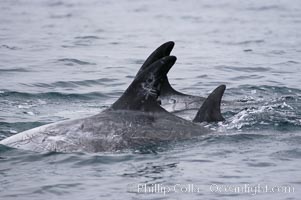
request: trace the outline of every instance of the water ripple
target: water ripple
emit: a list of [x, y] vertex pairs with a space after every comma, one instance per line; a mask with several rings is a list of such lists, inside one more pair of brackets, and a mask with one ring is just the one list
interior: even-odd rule
[[21, 48], [14, 46], [5, 45], [1, 45], [0, 48], [2, 48], [12, 50], [20, 50]]
[[59, 62], [65, 63], [64, 64], [69, 66], [80, 65], [97, 65], [94, 63], [88, 62], [77, 59], [69, 58], [64, 58], [56, 60]]
[[301, 159], [301, 150], [300, 148], [297, 148], [293, 149], [280, 151], [274, 152], [276, 153], [271, 154], [271, 156], [274, 156], [278, 158], [287, 158], [285, 159], [290, 158]]
[[248, 166], [253, 167], [265, 167], [278, 166], [276, 164], [268, 162], [251, 162], [247, 163]]
[[271, 68], [267, 67], [241, 67], [229, 66], [221, 65], [219, 66], [215, 66], [216, 69], [225, 71], [229, 71], [246, 72], [257, 72], [255, 73], [261, 72], [265, 72], [271, 70]]
[[50, 88], [54, 89], [55, 88], [75, 88], [81, 86], [89, 87], [90, 86], [97, 85], [101, 86], [112, 85], [112, 82], [116, 81], [118, 79], [108, 78], [101, 78], [99, 79], [91, 80], [73, 81], [60, 81], [48, 84], [44, 83], [37, 83], [30, 85], [27, 84], [27, 86], [37, 87]]
[[101, 38], [97, 36], [90, 35], [88, 36], [78, 36], [74, 38], [77, 39], [90, 40], [100, 39], [101, 39]]
[[10, 68], [8, 69], [0, 69], [0, 73], [3, 72], [30, 72], [30, 70], [23, 68]]
[[12, 91], [5, 90], [0, 93], [0, 97], [22, 98], [28, 99], [33, 98], [52, 99], [93, 99], [101, 97], [107, 97], [105, 94], [97, 92], [86, 93], [82, 94], [74, 93], [63, 93], [57, 92], [37, 93], [28, 93]]

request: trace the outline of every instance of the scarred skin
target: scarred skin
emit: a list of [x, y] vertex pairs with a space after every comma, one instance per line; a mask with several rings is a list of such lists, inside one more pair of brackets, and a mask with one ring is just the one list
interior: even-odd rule
[[[120, 98], [108, 109], [96, 115], [85, 118], [60, 122], [42, 126], [26, 131], [20, 133], [0, 141], [1, 144], [16, 148], [40, 152], [48, 151], [65, 152], [105, 152], [117, 151], [125, 149], [136, 148], [169, 141], [188, 139], [211, 132], [210, 130], [198, 124], [180, 118], [166, 111], [158, 102], [164, 79], [176, 60], [175, 56], [164, 56], [171, 51], [173, 44], [169, 42], [162, 45], [148, 58], [130, 85]], [[206, 100], [195, 119], [213, 119], [217, 112], [220, 116], [220, 104], [221, 98], [226, 86], [219, 86]]]
[[187, 139], [211, 132], [208, 129], [165, 112], [148, 113], [139, 111], [129, 111], [125, 110], [115, 111], [109, 109], [101, 113], [87, 118], [72, 120], [46, 125], [26, 131], [0, 141], [1, 144], [15, 148], [40, 152], [48, 152], [52, 151], [61, 152], [109, 152], [141, 147], [146, 145], [157, 144], [162, 142]]

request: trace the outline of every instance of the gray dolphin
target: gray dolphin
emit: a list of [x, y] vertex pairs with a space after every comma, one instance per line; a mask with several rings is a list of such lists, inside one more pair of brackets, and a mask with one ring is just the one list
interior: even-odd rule
[[[176, 115], [179, 111], [194, 109], [198, 110], [206, 98], [187, 94], [182, 93], [174, 89], [169, 82], [167, 75], [162, 79], [160, 89], [161, 87], [159, 99], [158, 100], [163, 108], [170, 112], [175, 112]], [[138, 72], [136, 76], [140, 73], [151, 64], [161, 58], [165, 56], [169, 56], [175, 44], [173, 41], [170, 41], [165, 43], [160, 46], [154, 51], [152, 53], [146, 60]]]
[[[22, 132], [0, 141], [0, 144], [16, 148], [40, 152], [47, 152], [51, 151], [60, 152], [98, 152], [117, 151], [132, 148], [137, 148], [149, 145], [157, 144], [161, 142], [188, 139], [211, 132], [210, 130], [197, 123], [191, 122], [178, 117], [168, 112], [158, 104], [157, 99], [160, 93], [160, 87], [164, 78], [177, 59], [175, 56], [166, 56], [154, 62], [143, 67], [143, 71], [139, 72], [133, 81], [120, 98], [109, 108], [96, 115], [90, 117], [53, 123]], [[204, 103], [193, 122], [209, 121], [219, 115], [220, 108], [215, 108], [220, 106], [220, 102], [225, 89], [224, 84], [215, 89], [213, 93], [209, 95], [207, 103]], [[215, 102], [211, 103], [212, 99]]]

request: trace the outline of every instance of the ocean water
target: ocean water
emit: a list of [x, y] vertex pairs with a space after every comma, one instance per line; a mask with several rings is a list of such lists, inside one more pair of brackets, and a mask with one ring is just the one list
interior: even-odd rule
[[[45, 124], [67, 119], [93, 115], [110, 106], [126, 89], [146, 57], [160, 44], [172, 40], [176, 43], [173, 53], [179, 59], [169, 74], [170, 81], [177, 90], [190, 94], [206, 96], [219, 84], [227, 84], [224, 100], [242, 102], [221, 108], [227, 121], [204, 125], [216, 132], [206, 135], [195, 140], [161, 145], [143, 150], [92, 154], [34, 153], [0, 146], [0, 199], [38, 200], [43, 199], [79, 200], [114, 199], [300, 199], [301, 193], [301, 50], [301, 0], [252, 0], [248, 1], [228, 0], [215, 1], [205, 0], [200, 1], [194, 0], [145, 1], [131, 0], [112, 1], [104, 0], [71, 1], [49, 0], [0, 0], [0, 140], [20, 132]], [[193, 118], [188, 111], [185, 118]]]

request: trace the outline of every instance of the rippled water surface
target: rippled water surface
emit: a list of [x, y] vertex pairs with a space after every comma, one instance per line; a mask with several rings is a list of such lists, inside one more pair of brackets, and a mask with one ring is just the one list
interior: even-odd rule
[[[0, 146], [0, 199], [133, 199], [299, 199], [301, 194], [301, 71], [301, 2], [297, 0], [282, 0], [246, 1], [230, 0], [214, 1], [206, 0], [176, 1], [145, 1], [131, 0], [113, 1], [95, 0], [50, 1], [1, 0], [0, 8], [0, 139], [37, 126], [66, 119], [92, 115], [111, 105], [124, 91], [147, 56], [158, 46], [172, 39], [176, 44], [173, 54], [179, 59], [169, 74], [171, 83], [180, 91], [191, 94], [205, 96], [220, 84], [227, 84], [224, 100], [242, 102], [222, 108], [226, 121], [218, 124], [207, 124], [215, 133], [201, 137], [197, 140], [161, 145], [146, 150], [93, 154], [65, 154], [57, 153], [39, 154]], [[228, 187], [249, 187], [249, 190], [237, 192]], [[166, 194], [162, 191], [173, 188], [177, 189]], [[281, 191], [270, 190], [277, 185]], [[189, 111], [182, 117], [191, 118]], [[291, 191], [284, 191], [283, 186], [289, 187]], [[260, 183], [261, 190], [254, 191]]]

